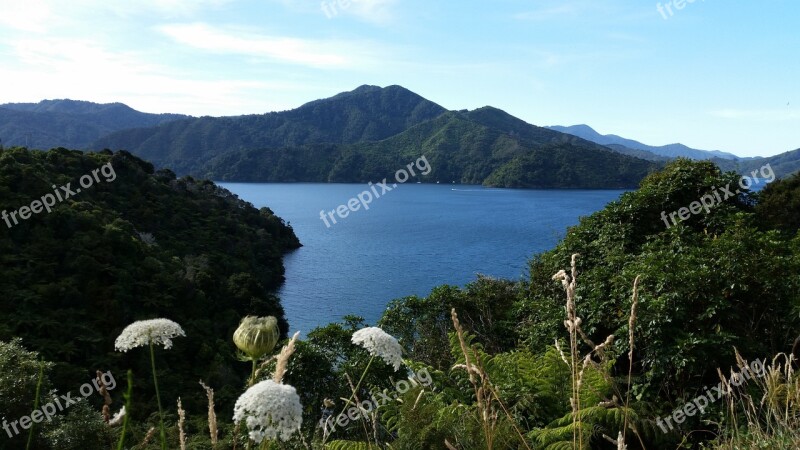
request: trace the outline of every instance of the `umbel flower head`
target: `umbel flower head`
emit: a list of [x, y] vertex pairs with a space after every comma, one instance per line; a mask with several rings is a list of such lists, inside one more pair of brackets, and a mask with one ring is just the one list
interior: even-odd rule
[[265, 317], [246, 316], [241, 322], [233, 336], [234, 343], [245, 355], [254, 360], [258, 359], [267, 354], [273, 351], [279, 339], [279, 329], [277, 319], [271, 316]]
[[186, 335], [181, 326], [175, 322], [167, 319], [160, 318], [148, 320], [137, 321], [127, 326], [116, 339], [115, 344], [116, 350], [124, 352], [140, 346], [147, 346], [151, 344], [158, 345], [162, 345], [166, 349], [172, 348], [172, 338]]
[[264, 380], [252, 386], [240, 396], [235, 405], [233, 419], [236, 424], [244, 419], [249, 431], [249, 436], [257, 445], [265, 438], [272, 440], [279, 438], [284, 441], [288, 440], [294, 432], [298, 431], [302, 423], [302, 407], [298, 394], [293, 386], [276, 383], [272, 380]]
[[398, 342], [397, 339], [377, 327], [368, 327], [355, 332], [352, 337], [351, 342], [364, 348], [373, 356], [379, 356], [389, 365], [393, 366], [395, 371], [399, 370], [402, 360], [402, 348]]

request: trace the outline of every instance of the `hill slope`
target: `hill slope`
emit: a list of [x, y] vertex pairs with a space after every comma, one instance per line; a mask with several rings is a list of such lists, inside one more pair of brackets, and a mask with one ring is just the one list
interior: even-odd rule
[[[147, 358], [114, 352], [114, 339], [125, 326], [136, 320], [164, 317], [177, 321], [185, 328], [188, 338], [175, 340], [176, 351], [163, 353], [170, 368], [163, 384], [174, 393], [189, 392], [200, 378], [232, 387], [221, 398], [230, 401], [248, 368], [236, 362], [232, 343], [219, 337], [230, 335], [245, 314], [273, 315], [279, 318], [284, 335], [288, 327], [275, 292], [283, 280], [282, 254], [300, 245], [293, 231], [267, 208], [257, 209], [211, 182], [177, 178], [169, 171], [154, 172], [152, 165], [125, 152], [83, 153], [61, 149], [44, 152], [10, 149], [0, 151], [0, 211], [14, 212], [53, 191], [51, 185], [64, 186], [69, 182], [76, 195], [17, 224], [0, 221], [0, 299], [0, 342], [20, 336], [27, 347], [41, 352], [44, 358], [58, 363], [56, 383], [65, 389], [80, 385], [88, 373], [101, 368], [121, 375], [128, 366], [138, 373], [148, 373]], [[107, 167], [97, 183], [78, 192], [78, 178], [100, 167]], [[145, 401], [151, 392], [140, 392], [138, 401]]]
[[361, 86], [353, 91], [341, 93], [331, 98], [313, 101], [289, 111], [231, 117], [207, 117], [188, 119], [165, 124], [155, 128], [128, 130], [117, 132], [96, 141], [92, 148], [123, 148], [162, 166], [167, 166], [179, 173], [188, 173], [196, 164], [228, 151], [258, 148], [297, 146], [324, 143], [344, 144], [385, 139], [420, 123], [444, 113], [445, 109], [400, 86], [379, 87], [375, 86]]
[[65, 100], [45, 100], [38, 103], [10, 103], [0, 105], [0, 138], [4, 146], [27, 146], [31, 148], [46, 149], [58, 147], [67, 147], [81, 149], [88, 149], [93, 141], [105, 135], [123, 129], [141, 127], [149, 127], [186, 117], [178, 114], [150, 114], [137, 111], [121, 103], [99, 104], [85, 101]]
[[604, 147], [575, 137], [529, 124], [495, 108], [486, 107], [471, 111], [448, 112], [382, 141], [351, 144], [323, 144], [281, 148], [270, 148], [228, 152], [213, 159], [196, 170], [201, 176], [226, 181], [274, 182], [284, 181], [333, 182], [364, 182], [392, 178], [395, 172], [424, 155], [430, 166], [430, 173], [417, 175], [413, 181], [476, 184], [509, 187], [560, 188], [617, 188], [634, 187], [648, 173], [657, 167], [653, 163], [615, 153]]

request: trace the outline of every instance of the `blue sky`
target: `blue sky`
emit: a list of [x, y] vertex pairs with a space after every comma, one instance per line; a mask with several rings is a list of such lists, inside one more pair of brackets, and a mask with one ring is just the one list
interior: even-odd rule
[[603, 134], [613, 133], [654, 145], [678, 142], [697, 148], [731, 151], [742, 156], [771, 155], [800, 148], [800, 3], [796, 0], [734, 1], [532, 0], [453, 1], [387, 0], [24, 0], [0, 0], [0, 102], [34, 102], [47, 98], [67, 98], [104, 102], [120, 101], [145, 112], [175, 112], [196, 115], [232, 115], [284, 110], [366, 84], [385, 86], [397, 83], [449, 109], [472, 109], [491, 104], [536, 125], [589, 124]]

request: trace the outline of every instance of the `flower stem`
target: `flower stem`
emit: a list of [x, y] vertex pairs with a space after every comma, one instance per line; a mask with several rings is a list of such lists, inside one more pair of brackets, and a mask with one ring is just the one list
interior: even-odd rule
[[252, 360], [252, 367], [251, 376], [248, 385], [248, 387], [252, 387], [255, 383], [257, 366], [257, 361], [254, 357]]
[[131, 404], [132, 394], [133, 378], [132, 371], [128, 369], [127, 376], [128, 386], [127, 391], [124, 395], [125, 403], [125, 407], [126, 413], [123, 419], [122, 430], [120, 435], [120, 439], [117, 446], [117, 450], [123, 450], [127, 430], [128, 422], [131, 412]]
[[[33, 411], [38, 410], [41, 387], [43, 381], [44, 365], [44, 360], [42, 360], [40, 366], [38, 380], [35, 393], [35, 397]], [[26, 446], [26, 450], [28, 450], [32, 444], [34, 432], [34, 422], [31, 426], [29, 433], [27, 442]]]
[[167, 450], [166, 441], [166, 434], [163, 417], [163, 413], [156, 373], [154, 353], [153, 343], [150, 339], [150, 347], [151, 365], [153, 376], [154, 384], [156, 392], [157, 400], [159, 410], [160, 428], [160, 432], [161, 444], [162, 450]]
[[364, 379], [375, 357], [376, 356], [372, 356], [369, 361], [357, 384], [356, 385], [350, 398], [344, 406], [344, 410], [346, 410], [351, 401], [354, 399], [360, 386]]

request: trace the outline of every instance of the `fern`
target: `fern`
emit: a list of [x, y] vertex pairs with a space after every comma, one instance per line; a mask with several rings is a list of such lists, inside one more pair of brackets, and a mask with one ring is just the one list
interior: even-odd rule
[[365, 450], [376, 449], [379, 448], [375, 445], [364, 442], [359, 441], [337, 440], [329, 443], [325, 446], [325, 450]]

